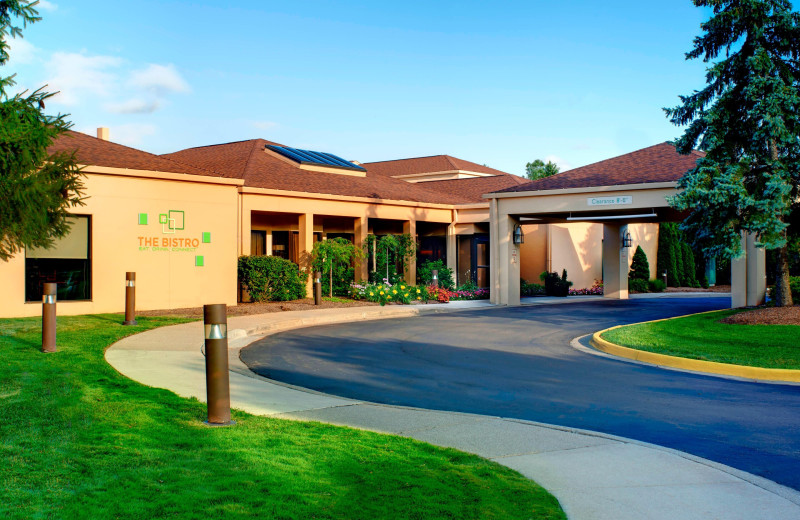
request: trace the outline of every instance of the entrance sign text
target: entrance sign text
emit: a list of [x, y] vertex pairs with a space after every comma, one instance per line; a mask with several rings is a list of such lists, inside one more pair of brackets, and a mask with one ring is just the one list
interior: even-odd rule
[[628, 205], [632, 204], [632, 196], [617, 196], [615, 197], [591, 197], [587, 199], [588, 206], [596, 206], [619, 205]]

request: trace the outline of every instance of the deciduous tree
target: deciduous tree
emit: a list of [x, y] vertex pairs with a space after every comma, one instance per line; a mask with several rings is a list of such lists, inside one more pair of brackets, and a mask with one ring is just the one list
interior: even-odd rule
[[550, 161], [546, 163], [539, 159], [535, 159], [535, 160], [526, 164], [526, 175], [529, 180], [534, 180], [551, 176], [559, 173], [559, 166]]

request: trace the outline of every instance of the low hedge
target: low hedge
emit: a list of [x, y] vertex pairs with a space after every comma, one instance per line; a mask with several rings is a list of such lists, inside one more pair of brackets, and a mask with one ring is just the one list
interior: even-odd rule
[[240, 256], [238, 264], [238, 274], [241, 285], [249, 294], [250, 300], [255, 302], [272, 301], [286, 301], [306, 298], [306, 285], [307, 274], [302, 272], [296, 264], [288, 260], [274, 256]]

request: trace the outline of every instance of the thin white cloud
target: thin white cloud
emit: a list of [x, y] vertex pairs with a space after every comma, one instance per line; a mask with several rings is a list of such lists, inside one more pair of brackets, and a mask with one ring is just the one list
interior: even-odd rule
[[260, 130], [267, 130], [275, 128], [279, 126], [278, 123], [270, 121], [256, 121], [252, 123], [252, 126]]
[[139, 146], [145, 137], [156, 134], [157, 130], [156, 126], [149, 124], [124, 124], [113, 126], [110, 130], [110, 140], [117, 143], [133, 147]]
[[34, 6], [38, 11], [39, 9], [51, 12], [58, 10], [58, 5], [54, 3], [47, 0], [39, 0], [36, 6]]
[[18, 37], [16, 38], [10, 38], [7, 43], [9, 47], [8, 52], [9, 56], [9, 60], [6, 64], [10, 66], [31, 63], [35, 58], [37, 51], [36, 47], [24, 39]]
[[146, 90], [152, 92], [158, 96], [163, 96], [168, 93], [185, 93], [190, 91], [189, 85], [180, 75], [172, 64], [166, 65], [150, 64], [147, 68], [131, 72], [129, 83], [134, 87]]
[[547, 155], [544, 160], [545, 163], [552, 162], [558, 165], [561, 172], [568, 171], [566, 170], [572, 169], [572, 165], [567, 161], [558, 156], [554, 155]]
[[122, 62], [121, 58], [110, 56], [91, 56], [77, 53], [55, 52], [45, 66], [51, 78], [47, 81], [49, 91], [60, 91], [58, 95], [53, 98], [53, 102], [65, 105], [77, 105], [84, 93], [106, 97], [114, 90], [117, 84], [117, 76], [113, 70], [120, 66]]
[[157, 99], [152, 99], [132, 98], [122, 102], [112, 103], [108, 103], [104, 106], [106, 110], [113, 113], [126, 114], [149, 114], [154, 112], [162, 106], [161, 100]]

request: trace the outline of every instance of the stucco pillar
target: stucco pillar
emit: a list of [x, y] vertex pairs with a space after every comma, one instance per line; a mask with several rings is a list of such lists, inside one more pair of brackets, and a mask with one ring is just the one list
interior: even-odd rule
[[628, 257], [628, 248], [622, 248], [622, 238], [627, 231], [627, 225], [603, 223], [603, 275], [604, 297], [614, 299], [628, 299], [628, 272], [629, 268]]
[[355, 246], [365, 254], [365, 256], [357, 261], [355, 272], [355, 280], [357, 281], [361, 280], [365, 282], [368, 278], [369, 259], [366, 255], [365, 243], [366, 245], [368, 234], [368, 217], [364, 216], [365, 217], [356, 217], [354, 221], [354, 236]]
[[313, 273], [311, 273], [311, 266], [310, 261], [311, 253], [313, 249], [314, 231], [313, 227], [314, 217], [312, 213], [299, 214], [298, 220], [299, 240], [298, 260], [301, 269], [308, 274], [306, 285], [306, 296], [310, 298], [313, 294]]
[[241, 234], [240, 239], [240, 246], [239, 255], [242, 256], [251, 255], [251, 211], [248, 209], [242, 211], [241, 214], [240, 230]]
[[273, 247], [272, 249], [273, 241], [272, 230], [267, 230], [265, 234], [266, 237], [265, 242], [265, 256], [273, 256]]
[[756, 247], [757, 239], [755, 234], [749, 233], [746, 236], [747, 258], [747, 306], [757, 306], [764, 303], [766, 294], [766, 266], [765, 249]]
[[490, 200], [490, 230], [489, 234], [490, 254], [490, 303], [497, 305], [501, 305], [501, 272], [499, 258], [499, 231], [498, 202], [495, 197]]
[[403, 233], [410, 235], [415, 245], [414, 249], [415, 253], [410, 258], [406, 259], [407, 265], [405, 276], [406, 283], [412, 285], [416, 285], [416, 243], [417, 239], [416, 228], [416, 220], [412, 219], [413, 220], [404, 221], [403, 226]]
[[747, 306], [747, 245], [743, 234], [742, 239], [742, 255], [737, 258], [731, 259], [731, 307], [735, 308]]
[[[518, 222], [514, 217], [497, 212], [494, 221], [497, 225], [492, 225], [490, 239], [490, 270], [491, 294], [492, 302], [499, 305], [520, 305], [520, 255], [519, 248], [513, 242], [513, 231]], [[492, 245], [495, 249], [497, 254], [491, 255]]]
[[447, 226], [446, 247], [447, 266], [452, 272], [454, 281], [457, 285], [457, 237], [456, 233], [457, 215], [457, 210], [452, 210], [452, 222]]

